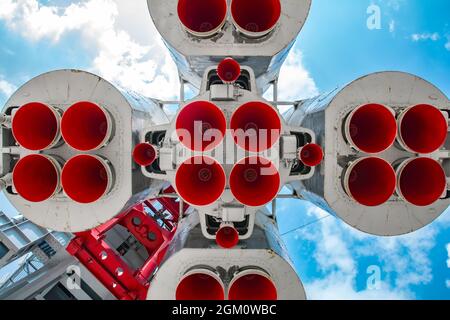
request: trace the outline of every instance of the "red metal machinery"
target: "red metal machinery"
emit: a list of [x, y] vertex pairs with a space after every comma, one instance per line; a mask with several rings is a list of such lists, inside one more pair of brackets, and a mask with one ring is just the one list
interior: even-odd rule
[[[119, 300], [145, 300], [151, 278], [163, 259], [176, 230], [180, 212], [185, 213], [189, 206], [170, 196], [174, 194], [174, 189], [170, 187], [164, 191], [165, 196], [143, 202], [130, 210], [123, 213], [106, 223], [92, 230], [75, 234], [75, 238], [69, 243], [66, 250], [75, 257]], [[142, 266], [136, 269], [129, 266], [122, 258], [119, 252], [110, 247], [105, 241], [106, 233], [119, 224], [124, 227], [143, 245], [147, 252], [149, 257]]]

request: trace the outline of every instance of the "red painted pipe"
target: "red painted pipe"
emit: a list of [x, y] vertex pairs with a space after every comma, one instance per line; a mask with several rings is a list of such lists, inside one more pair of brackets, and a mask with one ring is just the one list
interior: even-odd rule
[[196, 101], [187, 105], [181, 110], [176, 119], [176, 131], [181, 143], [188, 148], [195, 151], [209, 151], [216, 147], [222, 142], [225, 135], [227, 125], [225, 116], [221, 109], [211, 102], [205, 101]]
[[421, 104], [412, 107], [406, 110], [399, 118], [399, 141], [406, 150], [416, 153], [425, 154], [431, 153], [437, 150], [443, 146], [446, 140], [448, 132], [448, 123], [443, 113], [437, 108], [433, 106], [425, 104]]
[[220, 227], [220, 228], [216, 234], [216, 241], [219, 246], [226, 249], [230, 249], [234, 247], [238, 244], [239, 240], [239, 234], [237, 230], [235, 229], [233, 225], [225, 224]]
[[210, 0], [206, 1], [202, 0], [179, 0], [177, 10], [179, 19], [187, 31], [194, 35], [201, 37], [210, 36], [218, 32], [225, 22], [227, 15], [227, 4], [226, 0]]
[[230, 287], [228, 293], [228, 299], [231, 300], [277, 300], [277, 289], [275, 285], [271, 279], [266, 275], [262, 272], [254, 270], [252, 271], [245, 271], [235, 277], [230, 284]]
[[281, 0], [233, 0], [231, 4], [231, 14], [234, 22], [239, 31], [248, 36], [253, 37], [259, 37], [265, 35], [275, 28], [281, 16]]
[[397, 123], [393, 111], [383, 105], [377, 104], [368, 104], [356, 108], [349, 116], [345, 124], [345, 131], [347, 139], [354, 148], [365, 153], [376, 154], [384, 151], [391, 147], [395, 141], [397, 133]]
[[73, 148], [80, 151], [87, 151], [99, 149], [105, 145], [111, 137], [112, 125], [110, 116], [103, 108], [98, 105], [91, 102], [83, 101], [74, 104], [65, 111], [63, 115], [61, 125], [62, 135], [66, 143]]
[[230, 176], [230, 189], [235, 198], [241, 203], [248, 206], [257, 207], [267, 204], [277, 196], [280, 186], [280, 176], [278, 171], [274, 164], [268, 160], [261, 157], [250, 157], [242, 160], [233, 166]]
[[56, 160], [55, 160], [49, 156], [35, 154], [24, 157], [18, 161], [13, 170], [13, 174], [12, 178], [14, 187], [19, 195], [26, 200], [33, 202], [41, 202], [49, 199], [55, 195], [60, 189], [60, 167]]
[[176, 172], [175, 181], [176, 188], [181, 198], [188, 203], [195, 206], [206, 206], [212, 204], [220, 198], [225, 189], [226, 183], [226, 179], [224, 170], [220, 164], [213, 159], [208, 157], [196, 156], [187, 160], [180, 166]]
[[237, 144], [244, 149], [253, 152], [261, 152], [271, 148], [279, 139], [281, 134], [281, 121], [277, 112], [272, 106], [260, 101], [252, 101], [240, 106], [233, 114], [231, 118], [230, 125], [235, 142]]
[[224, 300], [224, 287], [219, 277], [212, 272], [205, 270], [197, 270], [189, 273], [182, 278], [178, 285], [176, 289], [176, 300]]
[[20, 107], [14, 114], [12, 118], [12, 133], [18, 144], [27, 149], [36, 151], [53, 148], [60, 139], [60, 115], [51, 107], [42, 103], [36, 102], [31, 102]]
[[299, 155], [299, 159], [306, 165], [310, 167], [314, 167], [319, 165], [322, 162], [324, 155], [322, 148], [319, 145], [310, 143], [312, 144], [308, 144], [300, 149]]
[[366, 206], [378, 206], [383, 204], [388, 201], [395, 191], [396, 179], [396, 175], [394, 170], [390, 164], [384, 160], [379, 158], [371, 157], [369, 158], [361, 158], [350, 165], [344, 177], [344, 185], [348, 195], [352, 197], [357, 202]]
[[447, 187], [446, 176], [443, 168], [439, 162], [429, 158], [418, 158], [408, 160], [401, 164], [398, 170], [398, 185], [397, 192], [408, 202], [417, 206], [427, 206], [436, 202], [444, 193]]
[[78, 155], [67, 161], [62, 170], [62, 186], [67, 196], [76, 202], [86, 204], [95, 202], [101, 199], [110, 189], [112, 181], [112, 174], [107, 162], [98, 156], [86, 155]]
[[152, 164], [156, 160], [158, 155], [157, 150], [154, 146], [148, 143], [141, 143], [137, 145], [136, 146], [133, 151], [133, 158], [136, 163], [141, 166], [148, 166]]
[[217, 69], [217, 73], [220, 79], [225, 83], [234, 83], [239, 77], [241, 73], [241, 68], [239, 63], [235, 60], [231, 58], [226, 58], [219, 64]]

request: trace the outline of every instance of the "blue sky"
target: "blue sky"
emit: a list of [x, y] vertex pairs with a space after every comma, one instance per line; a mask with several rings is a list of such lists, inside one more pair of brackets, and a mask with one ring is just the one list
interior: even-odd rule
[[[123, 86], [153, 97], [171, 99], [178, 91], [176, 70], [148, 16], [144, 0], [94, 0], [78, 1], [56, 0], [0, 0], [0, 104], [4, 103], [13, 90], [32, 77], [49, 70], [63, 68], [77, 68], [92, 71]], [[286, 64], [283, 68], [280, 83], [281, 97], [286, 99], [307, 97], [330, 90], [371, 72], [386, 70], [399, 70], [416, 74], [432, 82], [450, 96], [450, 0], [314, 0], [310, 15]], [[300, 201], [286, 200], [280, 202], [278, 214], [281, 232], [311, 299], [331, 298], [354, 299], [363, 298], [450, 299], [450, 264], [447, 247], [449, 243], [450, 213], [445, 213], [433, 224], [411, 235], [389, 238], [379, 238], [366, 235], [352, 229], [333, 217]], [[367, 7], [377, 5], [381, 11], [381, 29], [367, 29]], [[381, 277], [376, 288], [366, 286], [374, 269]], [[0, 197], [2, 208], [13, 215], [14, 210]]]

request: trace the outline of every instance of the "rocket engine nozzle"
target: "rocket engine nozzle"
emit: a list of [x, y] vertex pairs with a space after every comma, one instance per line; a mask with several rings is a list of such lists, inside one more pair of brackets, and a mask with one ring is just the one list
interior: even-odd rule
[[136, 146], [133, 151], [133, 158], [136, 163], [141, 166], [148, 166], [152, 164], [157, 158], [158, 156], [158, 152], [156, 148], [152, 145], [148, 143], [141, 143], [137, 145]]
[[258, 207], [267, 204], [277, 196], [280, 186], [281, 181], [279, 172], [272, 162], [262, 157], [248, 157], [235, 164], [231, 172], [229, 181], [231, 191], [235, 198], [242, 204], [253, 207]]
[[224, 286], [220, 278], [213, 272], [205, 269], [206, 270], [194, 270], [186, 274], [180, 281], [177, 287], [176, 292], [176, 300], [224, 300]]
[[257, 101], [253, 101], [244, 104], [237, 109], [233, 114], [231, 118], [230, 125], [233, 135], [235, 143], [245, 150], [253, 152], [261, 152], [269, 149], [279, 140], [281, 133], [281, 121], [277, 112], [269, 105], [263, 102]]
[[257, 270], [248, 270], [242, 272], [235, 277], [230, 284], [228, 292], [228, 300], [277, 300], [277, 289], [274, 283], [267, 274], [261, 271]]
[[397, 191], [401, 197], [411, 204], [418, 206], [427, 206], [436, 202], [444, 193], [447, 187], [446, 177], [445, 172], [440, 163], [430, 158], [417, 158], [405, 161], [398, 167], [398, 178]]
[[378, 104], [366, 104], [355, 109], [348, 117], [345, 123], [345, 135], [350, 144], [357, 150], [367, 153], [374, 154], [382, 152], [392, 146], [395, 141], [397, 133], [397, 123], [395, 117], [394, 112], [385, 106]]
[[232, 224], [223, 224], [220, 228], [216, 234], [216, 241], [219, 246], [225, 249], [229, 249], [234, 247], [238, 244], [239, 240], [239, 234]]
[[75, 103], [64, 112], [61, 123], [61, 127], [62, 135], [66, 143], [75, 150], [86, 151], [96, 150], [106, 145], [106, 143], [110, 140], [112, 132], [112, 121], [108, 112], [98, 105], [87, 101], [80, 101], [82, 102]]
[[396, 174], [392, 166], [382, 158], [370, 157], [368, 158], [362, 158], [352, 163], [347, 170], [344, 176], [344, 186], [348, 195], [354, 199], [357, 202], [365, 206], [378, 206], [388, 201], [390, 197], [394, 194], [396, 183]]
[[318, 166], [322, 161], [324, 157], [324, 153], [322, 147], [316, 144], [310, 143], [303, 147], [299, 150], [299, 159], [306, 165], [312, 167]]
[[35, 151], [49, 149], [56, 145], [60, 139], [60, 114], [53, 108], [45, 104], [37, 102], [31, 102], [20, 107], [14, 114], [12, 118], [12, 133], [18, 144], [27, 149]]
[[212, 36], [218, 32], [225, 22], [227, 17], [227, 4], [226, 0], [210, 0], [206, 1], [202, 0], [179, 0], [177, 10], [179, 19], [186, 30], [195, 36], [204, 37]]
[[437, 108], [431, 105], [421, 104], [409, 108], [399, 116], [399, 143], [407, 150], [415, 153], [426, 154], [431, 153], [443, 146], [446, 140], [448, 132], [448, 123], [443, 113]]
[[220, 79], [225, 83], [234, 83], [239, 77], [241, 73], [241, 68], [239, 63], [235, 60], [231, 58], [224, 58], [226, 59], [222, 60], [217, 69], [217, 73]]
[[61, 177], [63, 189], [67, 196], [74, 201], [82, 204], [86, 204], [95, 202], [102, 198], [111, 189], [113, 177], [112, 171], [107, 161], [98, 156], [90, 155], [78, 155], [67, 161], [63, 168]]
[[226, 180], [224, 169], [217, 161], [211, 158], [203, 156], [195, 156], [185, 161], [177, 170], [175, 178], [175, 186], [181, 198], [188, 203], [195, 206], [205, 206], [210, 205], [219, 199], [225, 190]]
[[240, 32], [249, 37], [261, 37], [267, 34], [275, 28], [281, 16], [281, 4], [280, 0], [233, 0], [231, 4], [231, 15], [236, 26], [236, 27]]
[[225, 116], [221, 109], [211, 102], [205, 101], [194, 101], [183, 108], [178, 115], [176, 121], [176, 132], [181, 143], [186, 147], [194, 151], [209, 151], [216, 147], [223, 141], [227, 126]]
[[60, 175], [61, 169], [59, 164], [56, 160], [49, 156], [35, 154], [24, 157], [18, 161], [13, 170], [13, 174], [12, 178], [14, 187], [19, 195], [26, 200], [32, 202], [42, 202], [52, 197], [60, 191]]

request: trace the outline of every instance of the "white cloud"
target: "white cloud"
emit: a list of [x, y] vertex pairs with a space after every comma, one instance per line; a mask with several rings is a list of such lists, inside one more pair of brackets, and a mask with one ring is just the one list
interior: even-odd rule
[[[36, 0], [0, 0], [1, 13], [0, 17], [10, 29], [18, 33], [23, 37], [31, 41], [48, 40], [56, 44], [63, 37], [72, 32], [79, 32], [83, 45], [96, 53], [90, 70], [121, 86], [155, 98], [172, 99], [177, 95], [179, 90], [178, 75], [176, 68], [151, 21], [145, 1], [105, 0], [88, 0], [63, 7], [41, 4]], [[137, 34], [137, 28], [149, 38], [140, 37], [139, 41], [135, 40], [129, 33]], [[125, 21], [130, 21], [129, 26]]]
[[412, 33], [411, 38], [414, 42], [431, 40], [432, 41], [436, 41], [440, 39], [440, 37], [439, 33], [435, 33], [437, 32], [433, 33], [425, 33], [417, 34], [419, 33], [413, 34]]
[[8, 97], [14, 93], [14, 91], [16, 91], [17, 87], [5, 80], [4, 79], [4, 78], [1, 74], [0, 76], [0, 94], [2, 94], [7, 97]]
[[[306, 69], [303, 64], [301, 51], [294, 47], [289, 54], [280, 71], [280, 74], [278, 82], [278, 101], [297, 101], [303, 99], [310, 98], [318, 95], [319, 91], [314, 80]], [[273, 99], [273, 92], [271, 88], [264, 93], [264, 98], [271, 100]], [[279, 108], [282, 113], [287, 110], [290, 106], [283, 106]]]
[[446, 42], [445, 47], [449, 52], [450, 50], [450, 36], [448, 36], [447, 39], [447, 44]]
[[[436, 244], [437, 226], [432, 225], [411, 234], [397, 237], [377, 237], [366, 234], [354, 229], [338, 219], [331, 218], [322, 220], [313, 227], [301, 229], [296, 234], [296, 239], [313, 242], [315, 247], [313, 257], [317, 265], [317, 270], [321, 276], [317, 279], [306, 279], [305, 287], [309, 297], [313, 299], [415, 299], [411, 286], [429, 284], [433, 278], [431, 258], [428, 254]], [[364, 283], [356, 282], [361, 280], [361, 273], [368, 277], [357, 263], [365, 258], [376, 259], [376, 267], [380, 268], [381, 274], [378, 283], [379, 287], [374, 289], [367, 287]], [[318, 218], [323, 217], [325, 212], [312, 206], [306, 214], [313, 214]]]

